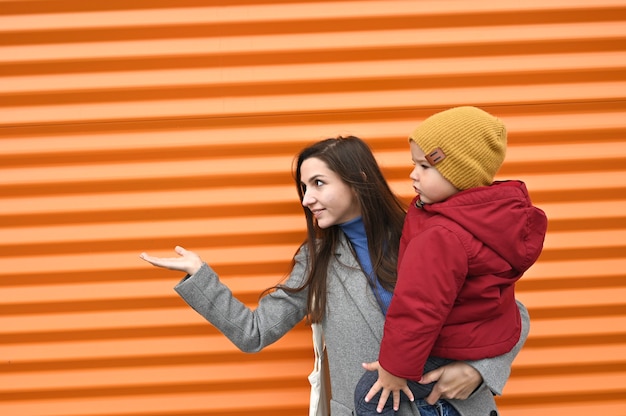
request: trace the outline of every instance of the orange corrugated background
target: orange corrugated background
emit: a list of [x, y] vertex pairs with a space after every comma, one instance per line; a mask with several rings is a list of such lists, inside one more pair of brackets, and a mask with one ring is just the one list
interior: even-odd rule
[[0, 415], [59, 416], [307, 415], [308, 386], [306, 378], [312, 367], [310, 331], [304, 324], [261, 354], [243, 355], [176, 296], [172, 289], [181, 275], [152, 268], [137, 257], [141, 251], [166, 256], [177, 243], [202, 254], [240, 298], [254, 305], [261, 290], [281, 280], [305, 231], [290, 172], [293, 155], [311, 141], [340, 134], [358, 134], [372, 146], [395, 190], [407, 200], [412, 194], [407, 176], [411, 168], [406, 136], [422, 119], [439, 110], [461, 104], [479, 105], [502, 118], [509, 127], [509, 152], [499, 177], [526, 180], [535, 203], [546, 211], [551, 221], [543, 255], [518, 285], [519, 298], [530, 308], [533, 330], [499, 402], [503, 415], [560, 414], [625, 416], [626, 407], [626, 1], [596, 0], [456, 1], [338, 1], [53, 0], [0, 1]]

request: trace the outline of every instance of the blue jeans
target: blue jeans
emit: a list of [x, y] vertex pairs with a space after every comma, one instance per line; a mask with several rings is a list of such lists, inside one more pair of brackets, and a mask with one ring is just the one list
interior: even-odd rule
[[[365, 402], [365, 398], [369, 391], [378, 379], [378, 372], [374, 371], [366, 371], [362, 376], [355, 389], [355, 410], [357, 416], [394, 416], [396, 412], [393, 409], [393, 398], [389, 397], [380, 414], [376, 410], [381, 394], [380, 390], [369, 402]], [[425, 401], [419, 400], [427, 397], [436, 383], [432, 383], [423, 385], [408, 379], [407, 384], [414, 396], [416, 403], [420, 402], [424, 406], [429, 406]], [[430, 413], [431, 409], [426, 407], [420, 408], [420, 413], [427, 416], [433, 415], [442, 416], [457, 416], [458, 414], [446, 401], [444, 405], [438, 405], [444, 412], [439, 415], [436, 413]], [[429, 357], [424, 368], [424, 373], [428, 372], [445, 365], [451, 362], [451, 360], [435, 357]], [[405, 393], [400, 391], [400, 401], [404, 402], [409, 400]], [[432, 409], [437, 409], [437, 405], [432, 406]]]
[[430, 405], [423, 400], [418, 399], [414, 402], [417, 407], [419, 411], [421, 416], [460, 416], [457, 410], [451, 405], [447, 402], [443, 400], [438, 401], [435, 405]]

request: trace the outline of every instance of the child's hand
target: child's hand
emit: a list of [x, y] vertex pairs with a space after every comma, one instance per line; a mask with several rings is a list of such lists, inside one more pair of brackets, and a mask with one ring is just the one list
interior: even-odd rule
[[411, 391], [408, 387], [406, 379], [394, 376], [381, 367], [378, 361], [371, 363], [363, 363], [363, 367], [369, 371], [378, 371], [379, 377], [376, 382], [365, 397], [365, 401], [368, 402], [382, 389], [381, 396], [377, 406], [377, 411], [381, 413], [391, 393], [393, 400], [393, 407], [394, 411], [398, 411], [400, 403], [400, 391], [403, 391], [411, 401], [414, 401], [414, 397]]
[[181, 257], [163, 258], [155, 257], [151, 256], [146, 253], [141, 253], [140, 258], [148, 262], [157, 267], [166, 268], [172, 270], [183, 271], [190, 275], [195, 274], [201, 267], [203, 263], [202, 259], [198, 255], [179, 246], [175, 246], [175, 252]]

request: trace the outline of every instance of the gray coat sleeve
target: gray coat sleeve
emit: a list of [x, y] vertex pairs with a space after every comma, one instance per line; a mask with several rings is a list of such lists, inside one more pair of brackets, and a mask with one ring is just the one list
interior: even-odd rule
[[522, 324], [522, 330], [520, 339], [514, 348], [509, 352], [500, 356], [492, 358], [474, 361], [468, 361], [467, 363], [476, 369], [480, 373], [483, 378], [484, 382], [491, 391], [497, 395], [501, 395], [505, 385], [510, 375], [512, 365], [513, 361], [520, 351], [524, 344], [528, 336], [530, 327], [530, 321], [529, 314], [526, 308], [521, 302], [517, 301], [520, 312]]
[[[186, 277], [175, 287], [175, 291], [183, 298], [188, 305], [212, 324], [242, 351], [247, 352], [257, 352], [278, 340], [303, 319], [306, 313], [307, 291], [303, 290], [294, 294], [279, 290], [261, 297], [257, 308], [253, 310], [234, 297], [230, 289], [220, 281], [217, 275], [209, 265], [204, 264], [196, 274]], [[288, 287], [298, 287], [305, 277], [306, 254], [301, 250], [295, 259], [295, 264], [286, 283]]]

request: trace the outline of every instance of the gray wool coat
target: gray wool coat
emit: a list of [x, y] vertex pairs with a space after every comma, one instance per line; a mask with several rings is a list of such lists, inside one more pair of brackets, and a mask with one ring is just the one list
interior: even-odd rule
[[[332, 416], [350, 416], [354, 414], [354, 389], [364, 371], [360, 363], [376, 361], [383, 332], [384, 317], [348, 242], [344, 237], [335, 254], [335, 259], [329, 266], [327, 310], [323, 324], [330, 373], [332, 398], [330, 406]], [[176, 292], [195, 310], [225, 335], [241, 350], [247, 352], [257, 352], [278, 340], [306, 316], [307, 290], [292, 295], [281, 290], [262, 297], [257, 308], [252, 310], [237, 300], [209, 266], [204, 264], [196, 274], [184, 278], [175, 288]], [[518, 302], [522, 316], [523, 332], [519, 343], [510, 353], [494, 358], [468, 362], [482, 374], [484, 382], [467, 400], [450, 400], [463, 416], [493, 416], [498, 414], [493, 394], [500, 394], [509, 376], [512, 362], [527, 338], [529, 327], [528, 311]], [[295, 257], [295, 264], [285, 284], [289, 286], [299, 287], [305, 277], [308, 252], [304, 246]], [[408, 403], [403, 403], [397, 416], [419, 415], [418, 411]]]

